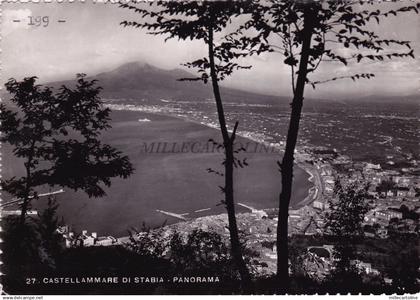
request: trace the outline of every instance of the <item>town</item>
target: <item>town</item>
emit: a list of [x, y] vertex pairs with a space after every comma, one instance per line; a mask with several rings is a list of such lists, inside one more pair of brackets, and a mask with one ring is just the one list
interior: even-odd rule
[[[341, 155], [334, 149], [305, 147], [296, 154], [298, 164], [312, 175], [310, 179], [314, 185], [310, 190], [308, 196], [299, 203], [301, 208], [289, 210], [289, 237], [300, 236], [322, 236], [324, 232], [325, 215], [329, 210], [329, 203], [334, 200], [334, 182], [339, 178], [343, 184], [361, 181], [369, 183], [368, 200], [371, 208], [365, 216], [363, 225], [365, 237], [383, 239], [388, 238], [390, 233], [395, 231], [403, 233], [419, 234], [419, 224], [420, 206], [419, 201], [420, 183], [415, 175], [411, 174], [417, 165], [417, 161], [413, 161], [413, 168], [405, 171], [383, 170], [380, 165], [367, 162], [353, 162], [347, 155]], [[247, 208], [249, 212], [237, 214], [239, 228], [242, 232], [246, 246], [260, 256], [253, 261], [253, 271], [259, 275], [275, 274], [277, 257], [276, 246], [277, 208], [257, 209], [242, 203], [237, 205]], [[185, 236], [190, 232], [197, 229], [217, 232], [228, 242], [227, 214], [213, 215], [192, 219], [185, 218], [189, 214], [178, 214], [157, 210], [157, 212], [166, 214], [170, 217], [177, 218], [180, 222], [165, 226], [161, 231], [162, 239], [168, 241], [175, 232], [181, 233]], [[115, 238], [111, 236], [99, 236], [94, 232], [89, 234], [85, 229], [78, 237], [67, 226], [58, 228], [59, 233], [63, 235], [66, 247], [79, 247], [125, 245], [145, 235], [144, 231], [130, 237]], [[304, 263], [306, 269], [309, 275], [321, 280], [330, 272], [335, 258], [333, 254], [334, 247], [331, 243], [321, 245], [308, 245]], [[379, 275], [380, 271], [370, 263], [358, 260], [351, 261], [365, 275]], [[390, 278], [385, 278], [386, 283], [390, 283]]]

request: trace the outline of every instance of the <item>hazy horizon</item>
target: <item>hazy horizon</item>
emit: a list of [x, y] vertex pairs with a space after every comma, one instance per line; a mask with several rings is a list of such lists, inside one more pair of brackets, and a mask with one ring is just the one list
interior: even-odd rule
[[[195, 71], [183, 68], [180, 64], [205, 55], [205, 46], [197, 42], [171, 40], [165, 43], [162, 36], [152, 36], [139, 29], [125, 28], [119, 25], [121, 21], [138, 19], [138, 15], [112, 4], [72, 2], [74, 3], [3, 3], [2, 42], [3, 70], [2, 85], [11, 77], [20, 79], [26, 76], [37, 75], [42, 83], [72, 79], [78, 73], [85, 73], [91, 76], [112, 70], [126, 63], [136, 61], [147, 63], [162, 69], [183, 69], [191, 72]], [[397, 96], [420, 95], [420, 62], [417, 58], [357, 64], [349, 66], [338, 64], [322, 64], [313, 79], [320, 80], [334, 76], [365, 72], [375, 73], [375, 79], [355, 82], [345, 80], [319, 85], [315, 91], [308, 86], [305, 93], [307, 98], [344, 99], [355, 97], [362, 98], [368, 96]], [[252, 70], [244, 70], [237, 72], [230, 78], [222, 82], [224, 86], [262, 94], [278, 96], [291, 96], [290, 79], [290, 71], [279, 54], [266, 54], [252, 57], [243, 63], [253, 65]], [[414, 14], [407, 14], [402, 17], [388, 18], [379, 26], [372, 24], [372, 28], [385, 38], [407, 40], [411, 40], [416, 57], [420, 55], [420, 38], [417, 33], [420, 23], [418, 16]], [[25, 23], [29, 16], [44, 16], [49, 15], [50, 21], [48, 27], [30, 27]], [[398, 3], [383, 3], [372, 6], [387, 8], [392, 5], [403, 5], [405, 1]], [[65, 19], [66, 23], [58, 23], [57, 19]], [[20, 23], [13, 22], [14, 19], [22, 19]]]

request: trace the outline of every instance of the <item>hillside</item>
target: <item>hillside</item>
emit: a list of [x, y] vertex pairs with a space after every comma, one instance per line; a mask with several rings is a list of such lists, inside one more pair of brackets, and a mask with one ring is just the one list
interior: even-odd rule
[[145, 98], [150, 100], [164, 98], [183, 98], [183, 100], [190, 100], [190, 98], [207, 98], [211, 97], [211, 92], [210, 87], [200, 82], [184, 81], [179, 81], [180, 78], [191, 78], [195, 76], [185, 71], [179, 69], [165, 70], [147, 64], [143, 64], [134, 62], [125, 64], [109, 72], [100, 73], [93, 77], [98, 80], [100, 85], [104, 88], [103, 92], [103, 96], [109, 98]]
[[[131, 62], [123, 65], [111, 71], [97, 74], [93, 76], [89, 76], [89, 79], [97, 79], [99, 84], [103, 89], [101, 95], [105, 98], [117, 99], [123, 103], [134, 103], [143, 99], [150, 101], [165, 99], [169, 99], [187, 101], [198, 101], [214, 98], [210, 84], [205, 84], [200, 81], [178, 81], [182, 78], [194, 78], [194, 75], [186, 71], [180, 69], [164, 70], [151, 65], [137, 62]], [[290, 99], [279, 97], [256, 94], [240, 90], [222, 87], [221, 92], [225, 102], [254, 103], [264, 103], [262, 104], [277, 103], [282, 100], [290, 102]], [[58, 88], [63, 84], [71, 86], [74, 82], [74, 80], [49, 83], [46, 85]]]
[[[182, 78], [194, 78], [196, 76], [182, 69], [176, 69], [168, 70], [159, 68], [146, 63], [136, 62], [130, 62], [120, 66], [112, 71], [100, 73], [87, 78], [98, 80], [98, 85], [103, 88], [101, 96], [106, 99], [110, 99], [125, 104], [135, 104], [143, 99], [148, 102], [156, 102], [161, 99], [168, 99], [184, 101], [197, 101], [211, 99], [214, 97], [210, 83], [206, 84], [200, 81], [178, 81]], [[221, 93], [225, 103], [232, 102], [254, 104], [288, 104], [292, 100], [288, 97], [264, 95], [236, 89], [224, 87], [222, 82]], [[392, 96], [368, 95], [370, 96], [345, 98], [341, 100], [307, 98], [312, 101], [329, 103], [338, 101], [344, 104], [359, 103], [357, 104], [373, 103], [418, 104], [420, 95]], [[64, 84], [68, 86], [74, 85], [74, 78], [69, 78], [69, 80], [46, 83], [46, 85], [57, 88]], [[0, 95], [7, 101], [8, 94], [4, 92]]]

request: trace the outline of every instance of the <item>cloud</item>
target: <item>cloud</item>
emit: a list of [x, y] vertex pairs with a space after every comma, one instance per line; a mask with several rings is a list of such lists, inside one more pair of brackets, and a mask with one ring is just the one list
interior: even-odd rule
[[[3, 15], [1, 27], [2, 35], [2, 36], [6, 36], [15, 31], [16, 30], [23, 29], [27, 29], [31, 26], [28, 25], [29, 21], [29, 16], [32, 16], [32, 12], [30, 9], [26, 8], [27, 9], [7, 9], [3, 10], [2, 17]], [[18, 20], [21, 22], [13, 22], [16, 21]]]

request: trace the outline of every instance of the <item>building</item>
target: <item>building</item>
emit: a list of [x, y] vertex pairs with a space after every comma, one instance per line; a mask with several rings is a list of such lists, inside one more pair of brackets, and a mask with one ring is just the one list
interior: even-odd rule
[[68, 226], [60, 226], [56, 231], [63, 236], [66, 248], [81, 246], [85, 247], [96, 246], [109, 246], [118, 243], [117, 239], [111, 236], [103, 237], [98, 237], [96, 232], [92, 232], [89, 236], [87, 230], [83, 230], [79, 236], [75, 236], [74, 232], [71, 232]]
[[312, 205], [315, 208], [321, 210], [327, 210], [329, 207], [328, 201], [324, 200], [325, 201], [319, 200], [315, 200]]
[[334, 149], [328, 149], [323, 147], [319, 147], [319, 148], [313, 150], [313, 154], [317, 157], [319, 157], [325, 159], [334, 159], [338, 157], [338, 154], [336, 150]]
[[392, 218], [402, 219], [402, 213], [398, 211], [389, 209], [385, 210], [376, 211], [375, 216], [378, 220], [381, 220], [389, 222]]
[[383, 180], [382, 176], [378, 175], [379, 174], [375, 174], [371, 176], [370, 179], [371, 183], [374, 184], [379, 185]]
[[365, 227], [364, 230], [364, 235], [367, 237], [372, 237], [372, 238], [376, 236], [376, 230], [372, 227]]
[[73, 247], [75, 244], [76, 240], [74, 234], [74, 232], [71, 232], [69, 226], [65, 225], [66, 226], [59, 226], [56, 230], [56, 232], [62, 235], [65, 247], [68, 248]]
[[416, 191], [414, 187], [412, 185], [409, 189], [409, 191], [407, 193], [407, 197], [410, 198], [414, 198], [416, 195]]
[[329, 164], [323, 164], [319, 166], [320, 171], [320, 175], [323, 176], [330, 176], [332, 177], [334, 173], [332, 166]]
[[380, 164], [366, 163], [366, 165], [364, 167], [365, 170], [381, 170], [381, 166]]
[[379, 195], [377, 191], [377, 187], [374, 185], [370, 185], [368, 189], [368, 194], [373, 197], [377, 198]]
[[396, 189], [396, 195], [399, 197], [407, 197], [409, 193], [410, 189], [407, 187], [403, 187], [401, 186]]
[[404, 187], [408, 187], [412, 185], [414, 183], [415, 179], [414, 177], [402, 176], [398, 176], [394, 177], [396, 179], [396, 183], [400, 186]]
[[110, 236], [106, 237], [98, 237], [95, 242], [95, 245], [98, 246], [110, 246], [116, 243], [117, 241], [114, 237]]
[[322, 202], [323, 201], [315, 200], [312, 205], [313, 205], [314, 208], [322, 210], [324, 209], [324, 203]]
[[377, 219], [375, 215], [376, 212], [374, 210], [370, 210], [372, 211], [367, 212], [364, 217], [364, 223], [367, 224], [372, 225], [377, 222]]
[[97, 239], [97, 234], [94, 232], [90, 235], [89, 236], [87, 230], [83, 230], [81, 235], [78, 238], [78, 239], [81, 243], [81, 245], [86, 247], [93, 246], [95, 243], [95, 239]]
[[378, 275], [381, 273], [376, 269], [372, 268], [371, 264], [358, 260], [352, 260], [350, 263], [362, 272], [363, 272], [368, 275]]
[[397, 190], [395, 189], [391, 189], [393, 190], [389, 190], [386, 192], [386, 196], [388, 197], [392, 197], [397, 196]]

